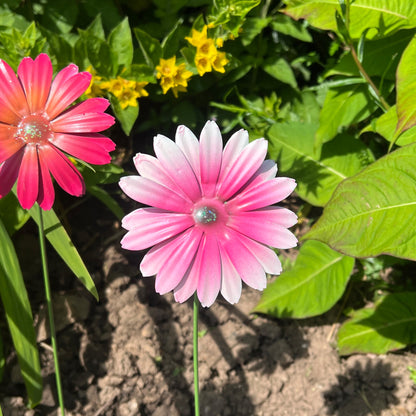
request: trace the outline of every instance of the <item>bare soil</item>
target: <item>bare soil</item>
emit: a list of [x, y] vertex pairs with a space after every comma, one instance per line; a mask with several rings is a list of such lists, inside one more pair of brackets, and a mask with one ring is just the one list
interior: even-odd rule
[[[121, 235], [117, 222], [99, 208], [94, 214], [95, 220], [78, 218], [72, 237], [89, 267], [100, 293], [100, 302], [95, 301], [50, 250], [51, 272], [61, 368], [67, 416], [130, 416], [141, 415], [168, 416], [193, 415], [192, 323], [192, 302], [181, 304], [174, 302], [172, 295], [160, 296], [154, 292], [154, 278], [141, 278], [138, 274], [139, 254], [124, 251], [118, 246]], [[416, 415], [416, 387], [409, 375], [408, 366], [415, 366], [415, 349], [380, 356], [363, 354], [340, 359], [335, 348], [338, 307], [318, 318], [303, 320], [278, 320], [252, 314], [252, 310], [260, 298], [260, 293], [245, 287], [239, 304], [230, 305], [220, 298], [210, 309], [201, 309], [199, 349], [201, 415], [274, 416], [403, 416]], [[19, 253], [32, 253], [22, 260], [37, 327], [45, 387], [42, 402], [35, 410], [25, 408], [25, 393], [16, 358], [9, 346], [5, 375], [0, 388], [0, 400], [5, 416], [58, 415], [52, 359], [46, 325], [40, 264], [34, 253], [37, 249], [36, 233], [29, 228], [15, 240]]]

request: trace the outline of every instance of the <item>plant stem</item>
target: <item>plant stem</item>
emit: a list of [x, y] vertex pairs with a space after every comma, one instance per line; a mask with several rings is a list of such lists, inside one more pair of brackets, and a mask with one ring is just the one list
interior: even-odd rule
[[62, 391], [58, 357], [57, 345], [53, 311], [49, 278], [47, 259], [45, 243], [45, 239], [43, 219], [43, 212], [39, 205], [39, 235], [42, 265], [46, 298], [49, 320], [50, 331], [54, 362], [56, 383], [59, 404], [62, 416], [65, 416], [65, 410]]
[[198, 364], [198, 322], [199, 302], [196, 291], [194, 295], [193, 308], [193, 357], [194, 379], [194, 400], [195, 416], [199, 416], [200, 412], [199, 411], [199, 387]]

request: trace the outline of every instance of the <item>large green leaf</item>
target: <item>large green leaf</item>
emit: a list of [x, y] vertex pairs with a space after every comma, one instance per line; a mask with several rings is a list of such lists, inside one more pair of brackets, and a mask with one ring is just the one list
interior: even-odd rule
[[402, 55], [397, 71], [396, 81], [397, 97], [397, 109], [398, 121], [396, 135], [396, 137], [416, 124], [416, 105], [414, 97], [414, 93], [416, 86], [416, 68], [415, 64], [416, 58], [416, 37], [414, 37], [407, 47]]
[[10, 332], [17, 355], [19, 364], [28, 395], [30, 407], [38, 404], [42, 397], [42, 379], [40, 371], [40, 367], [39, 356], [36, 344], [36, 336], [33, 324], [33, 319], [30, 305], [19, 263], [13, 244], [1, 220], [0, 221], [0, 295], [4, 308]]
[[126, 135], [129, 135], [139, 114], [139, 103], [137, 103], [137, 106], [128, 106], [123, 109], [118, 98], [113, 95], [110, 95], [109, 98], [111, 105], [111, 107], [117, 119], [120, 123], [122, 128]]
[[414, 225], [416, 218], [416, 143], [401, 148], [381, 158], [356, 175], [343, 181], [334, 192], [333, 196], [326, 206], [321, 217], [305, 237], [319, 240], [348, 255], [359, 257], [374, 257], [381, 254], [388, 254], [398, 257], [416, 260], [416, 235]]
[[[98, 300], [98, 294], [94, 283], [86, 267], [79, 254], [54, 211], [52, 209], [48, 211], [42, 211], [45, 233], [46, 237], [60, 256], [75, 275], [84, 285], [93, 296]], [[39, 224], [39, 207], [36, 205], [28, 211], [37, 224]]]
[[362, 309], [354, 312], [351, 319], [341, 326], [338, 333], [338, 347], [340, 355], [347, 355], [355, 353], [370, 353], [383, 354], [389, 351], [400, 349], [410, 344], [416, 343], [416, 292], [405, 292], [399, 293], [389, 294], [379, 300], [374, 307]]
[[284, 83], [288, 84], [294, 88], [298, 87], [297, 86], [297, 82], [292, 69], [289, 64], [284, 58], [280, 58], [276, 59], [274, 58], [269, 58], [263, 65], [263, 69], [270, 75], [276, 79]]
[[[416, 26], [416, 4], [414, 1], [392, 0], [356, 0], [350, 2], [350, 24], [349, 28], [350, 36], [354, 39], [359, 39], [366, 29], [373, 29], [368, 32], [367, 37], [369, 38], [385, 36], [392, 34], [400, 29], [411, 28]], [[281, 11], [296, 19], [306, 19], [311, 25], [321, 29], [337, 32], [337, 26], [335, 18], [335, 11], [341, 13], [341, 9], [339, 0], [285, 0], [288, 7]]]
[[362, 120], [369, 116], [376, 106], [368, 91], [368, 86], [360, 83], [359, 84], [346, 86], [335, 88], [330, 88], [327, 93], [320, 115], [320, 125], [315, 137], [316, 143], [318, 149], [322, 144], [332, 140], [345, 127]]
[[123, 21], [112, 30], [109, 36], [108, 41], [110, 49], [111, 58], [113, 63], [113, 66], [116, 70], [113, 76], [118, 75], [123, 69], [127, 68], [131, 65], [133, 58], [133, 44], [130, 26], [127, 16]]
[[354, 259], [343, 255], [331, 249], [326, 245], [316, 241], [308, 241], [301, 248], [293, 268], [283, 273], [271, 284], [265, 289], [259, 302], [254, 311], [282, 318], [304, 318], [319, 315], [330, 309], [339, 299], [343, 294], [354, 265]]
[[280, 172], [295, 178], [298, 183], [296, 191], [301, 198], [316, 206], [324, 206], [329, 200], [336, 187], [341, 181], [358, 172], [374, 160], [372, 153], [361, 142], [346, 134], [340, 135], [334, 140], [323, 145], [320, 156], [316, 156], [314, 152], [314, 135], [318, 124], [297, 122], [291, 123], [275, 123], [268, 132], [267, 137], [271, 144], [269, 151], [271, 157], [278, 160]]
[[[158, 65], [159, 61], [162, 56], [162, 48], [159, 41], [148, 34], [144, 31], [138, 28], [134, 28], [134, 33], [138, 42], [146, 64], [150, 67], [154, 68]], [[169, 56], [164, 58], [170, 58]]]

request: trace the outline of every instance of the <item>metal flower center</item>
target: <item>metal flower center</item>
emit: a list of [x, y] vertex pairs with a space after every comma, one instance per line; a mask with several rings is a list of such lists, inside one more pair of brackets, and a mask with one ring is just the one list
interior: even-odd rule
[[23, 118], [21, 122], [19, 123], [17, 131], [15, 135], [15, 139], [20, 139], [27, 143], [36, 144], [41, 144], [47, 142], [52, 135], [49, 122], [42, 116], [35, 115], [31, 115]]
[[196, 222], [200, 224], [206, 224], [215, 223], [217, 219], [217, 213], [214, 209], [207, 206], [202, 206], [195, 211], [193, 215]]

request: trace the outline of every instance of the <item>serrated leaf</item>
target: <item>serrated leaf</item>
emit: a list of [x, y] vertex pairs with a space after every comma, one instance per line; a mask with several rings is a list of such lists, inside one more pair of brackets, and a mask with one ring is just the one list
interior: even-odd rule
[[397, 108], [398, 122], [396, 132], [396, 137], [416, 124], [416, 106], [414, 98], [414, 91], [416, 87], [416, 69], [415, 65], [416, 57], [416, 37], [414, 37], [409, 44], [403, 53], [398, 66], [396, 78], [397, 99], [396, 108]]
[[369, 116], [376, 107], [368, 91], [368, 85], [357, 84], [356, 85], [334, 88], [330, 88], [327, 93], [323, 107], [320, 114], [320, 125], [315, 136], [315, 145], [318, 150], [322, 144], [331, 140], [346, 127], [352, 124], [362, 120]]
[[416, 234], [413, 227], [416, 217], [416, 143], [401, 148], [376, 161], [356, 175], [345, 180], [337, 188], [319, 220], [306, 235], [305, 238], [316, 239], [325, 243], [337, 250], [354, 257], [374, 257], [381, 254], [387, 254], [398, 257], [416, 260]]
[[270, 59], [266, 60], [263, 66], [264, 71], [276, 79], [293, 87], [293, 88], [297, 88], [297, 82], [292, 69], [289, 64], [284, 58], [280, 58], [276, 59], [271, 57]]
[[[356, 0], [350, 3], [350, 21], [349, 30], [350, 36], [354, 39], [359, 39], [362, 33], [367, 29], [371, 29], [368, 34], [368, 38], [387, 36], [392, 34], [401, 29], [412, 28], [416, 26], [416, 3], [412, 1], [392, 0], [382, 2], [379, 0]], [[306, 19], [311, 25], [324, 30], [337, 31], [337, 26], [335, 18], [335, 11], [341, 13], [341, 9], [339, 0], [286, 0], [287, 7], [282, 11], [296, 20], [301, 19]]]
[[416, 292], [404, 292], [400, 293], [389, 294], [380, 299], [374, 307], [362, 309], [354, 312], [351, 319], [342, 325], [339, 330], [337, 343], [340, 355], [349, 355], [355, 353], [368, 353], [383, 354], [393, 350], [403, 348], [408, 345], [416, 343]]
[[133, 44], [131, 32], [129, 22], [127, 16], [124, 20], [112, 30], [108, 38], [108, 41], [110, 49], [111, 58], [116, 72], [112, 75], [114, 76], [118, 74], [122, 69], [127, 68], [131, 65], [133, 58]]
[[28, 395], [30, 407], [34, 407], [39, 403], [42, 397], [42, 378], [40, 370], [40, 366], [38, 350], [36, 344], [36, 336], [33, 323], [33, 318], [27, 293], [17, 256], [12, 242], [1, 220], [0, 221], [0, 295], [4, 308], [10, 332], [17, 355], [20, 368]]
[[301, 198], [316, 206], [324, 206], [329, 200], [337, 185], [343, 180], [359, 171], [374, 160], [373, 156], [369, 149], [359, 141], [348, 135], [340, 135], [334, 140], [323, 145], [319, 156], [314, 153], [314, 135], [318, 125], [312, 123], [295, 122], [291, 123], [277, 123], [270, 128], [267, 135], [271, 145], [269, 151], [270, 156], [278, 161], [280, 172], [296, 179], [298, 185], [296, 191]]
[[280, 318], [305, 318], [319, 315], [327, 311], [337, 302], [344, 292], [354, 265], [354, 259], [343, 255], [331, 249], [326, 245], [316, 241], [308, 241], [301, 247], [294, 265], [291, 270], [284, 272], [272, 283], [266, 288], [261, 297], [259, 304], [255, 307], [254, 312], [260, 312]]
[[[94, 283], [86, 267], [73, 243], [52, 208], [51, 210], [46, 211], [42, 211], [45, 234], [46, 237], [53, 247], [70, 269], [92, 295], [98, 300], [98, 293]], [[39, 208], [36, 204], [28, 211], [36, 223], [39, 224]]]

